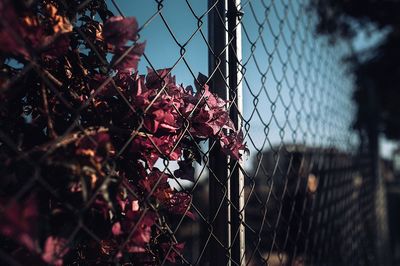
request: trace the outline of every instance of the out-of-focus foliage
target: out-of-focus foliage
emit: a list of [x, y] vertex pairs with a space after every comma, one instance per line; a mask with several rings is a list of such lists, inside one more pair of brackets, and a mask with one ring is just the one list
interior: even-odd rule
[[370, 125], [376, 116], [379, 131], [384, 133], [389, 139], [400, 139], [400, 111], [398, 107], [400, 76], [400, 15], [400, 0], [384, 0], [380, 1], [372, 0], [311, 0], [311, 6], [318, 14], [320, 19], [317, 29], [318, 33], [329, 35], [332, 40], [345, 39], [352, 39], [361, 31], [374, 35], [378, 34], [383, 37], [376, 45], [359, 51], [349, 58], [356, 78], [356, 90], [354, 97], [358, 105], [358, 114], [354, 126], [358, 129], [367, 129]]

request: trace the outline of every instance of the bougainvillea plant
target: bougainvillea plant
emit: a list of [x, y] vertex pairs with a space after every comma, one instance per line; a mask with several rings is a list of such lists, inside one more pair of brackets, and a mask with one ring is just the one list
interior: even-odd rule
[[[0, 0], [0, 50], [1, 54], [0, 83], [0, 249], [16, 261], [30, 265], [108, 265], [113, 264], [156, 265], [166, 262], [173, 263], [180, 260], [185, 245], [175, 239], [169, 228], [181, 218], [196, 219], [191, 210], [191, 196], [188, 192], [171, 187], [167, 180], [174, 178], [194, 180], [194, 161], [201, 161], [198, 143], [207, 140], [217, 141], [225, 153], [238, 160], [245, 149], [242, 136], [230, 120], [226, 102], [210, 92], [203, 74], [195, 81], [196, 89], [176, 84], [170, 69], [150, 70], [143, 76], [136, 70], [146, 44], [138, 42], [138, 24], [135, 18], [125, 18], [111, 14], [103, 0], [83, 1], [42, 0], [34, 1], [16, 1]], [[157, 160], [176, 161], [179, 168], [173, 172], [156, 168]]]

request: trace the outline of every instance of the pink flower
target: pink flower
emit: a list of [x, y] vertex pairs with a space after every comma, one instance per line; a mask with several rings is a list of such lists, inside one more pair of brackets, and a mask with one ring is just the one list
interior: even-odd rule
[[161, 89], [162, 87], [166, 87], [175, 86], [176, 84], [176, 80], [174, 76], [172, 76], [170, 72], [171, 70], [170, 68], [160, 69], [156, 71], [151, 70], [153, 69], [148, 68], [148, 72], [146, 76], [146, 87], [150, 89], [157, 90]]
[[112, 232], [114, 236], [118, 236], [122, 234], [121, 225], [119, 222], [117, 222], [113, 224], [112, 228]]
[[240, 130], [240, 133], [232, 132], [228, 135], [222, 132], [219, 137], [220, 139], [220, 144], [222, 149], [226, 154], [231, 156], [237, 160], [240, 160], [243, 153], [244, 154], [249, 153], [249, 151], [245, 144], [243, 142], [243, 134]]
[[48, 33], [40, 21], [37, 16], [27, 16], [22, 19], [18, 16], [11, 1], [3, 0], [0, 5], [0, 16], [2, 17], [3, 21], [0, 26], [0, 50], [5, 53], [30, 58], [32, 52], [36, 52], [41, 53], [45, 56], [52, 58], [57, 57], [67, 52], [69, 45], [69, 39], [68, 35], [72, 30], [72, 26], [67, 18], [60, 16], [54, 5], [50, 4], [46, 5], [46, 9], [50, 14], [49, 18], [54, 24], [52, 33]]
[[124, 18], [120, 16], [115, 16], [108, 19], [105, 23], [103, 29], [103, 36], [105, 40], [109, 43], [114, 45], [118, 47], [125, 45], [128, 40], [136, 41], [137, 37], [138, 25], [136, 18], [132, 17], [128, 18]]
[[137, 159], [141, 159], [145, 161], [150, 170], [152, 169], [154, 164], [155, 164], [159, 157], [159, 153], [155, 150], [154, 146], [148, 137], [136, 136], [132, 142], [131, 145], [130, 151], [131, 155], [137, 158]]
[[181, 215], [185, 215], [192, 219], [194, 219], [195, 218], [193, 213], [189, 211], [192, 199], [191, 195], [187, 193], [183, 192], [176, 192], [174, 193], [173, 193], [171, 198], [167, 201], [165, 201], [163, 207], [168, 211], [171, 213]]
[[46, 262], [52, 265], [58, 266], [62, 266], [63, 265], [63, 261], [62, 257], [66, 255], [68, 253], [69, 249], [67, 246], [67, 240], [63, 238], [54, 236], [49, 236], [46, 240], [44, 247], [44, 250], [42, 255], [42, 259]]
[[152, 192], [151, 196], [152, 196], [161, 202], [163, 202], [167, 200], [171, 197], [172, 191], [168, 182], [169, 175], [165, 173], [163, 173], [157, 168], [153, 168], [151, 172], [148, 176], [143, 179], [139, 181], [139, 185], [149, 193]]
[[36, 251], [35, 242], [37, 235], [37, 230], [36, 226], [38, 217], [38, 212], [37, 208], [36, 201], [32, 196], [22, 203], [19, 203], [12, 200], [5, 209], [2, 210], [0, 214], [0, 233], [7, 237], [8, 237], [23, 245], [28, 249], [32, 251]]
[[138, 62], [140, 61], [140, 57], [143, 55], [145, 47], [145, 43], [139, 43], [131, 47], [126, 46], [120, 47], [115, 50], [114, 55], [112, 59], [110, 64], [113, 65], [115, 69], [122, 72], [123, 71], [129, 72], [136, 71], [138, 66]]
[[[157, 217], [155, 213], [148, 211], [142, 218], [141, 220], [136, 223], [132, 223], [129, 230], [124, 231], [129, 233], [134, 228], [136, 228], [133, 234], [127, 247], [128, 252], [134, 252], [133, 250], [139, 251], [140, 249], [135, 248], [135, 247], [139, 247], [143, 248], [144, 247], [149, 243], [151, 239], [152, 227], [155, 223], [156, 217]], [[140, 214], [139, 214], [135, 217], [139, 217], [142, 215]]]
[[171, 160], [175, 161], [179, 159], [181, 155], [182, 151], [180, 146], [176, 144], [179, 139], [179, 135], [174, 135], [168, 134], [170, 135], [166, 135], [159, 137], [150, 137], [158, 149], [159, 150], [161, 151], [162, 155]]
[[179, 121], [180, 121], [179, 116], [176, 112], [173, 100], [170, 96], [162, 95], [150, 106], [150, 110], [145, 114], [144, 121], [144, 125], [149, 132], [154, 133], [159, 130], [166, 133], [175, 133], [180, 128]]

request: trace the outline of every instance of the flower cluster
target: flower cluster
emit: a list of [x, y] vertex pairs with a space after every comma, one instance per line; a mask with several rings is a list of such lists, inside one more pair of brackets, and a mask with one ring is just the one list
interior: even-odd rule
[[[16, 1], [0, 0], [0, 51], [3, 59], [0, 70], [0, 128], [5, 138], [1, 138], [0, 153], [1, 184], [0, 195], [0, 245], [17, 260], [58, 265], [68, 264], [88, 265], [132, 262], [141, 265], [156, 265], [163, 261], [175, 262], [180, 259], [184, 245], [171, 236], [168, 230], [179, 218], [196, 219], [190, 208], [191, 196], [188, 192], [171, 187], [168, 181], [175, 178], [194, 180], [194, 163], [201, 160], [198, 142], [212, 139], [220, 143], [223, 151], [238, 161], [246, 148], [241, 134], [230, 120], [226, 102], [210, 92], [204, 75], [199, 75], [195, 88], [178, 85], [170, 69], [150, 70], [144, 76], [137, 72], [137, 67], [146, 45], [138, 42], [138, 24], [135, 18], [124, 18], [111, 14], [103, 0], [91, 1], [76, 13], [74, 7], [84, 1]], [[156, 167], [159, 159], [178, 162], [179, 167], [174, 173]]]

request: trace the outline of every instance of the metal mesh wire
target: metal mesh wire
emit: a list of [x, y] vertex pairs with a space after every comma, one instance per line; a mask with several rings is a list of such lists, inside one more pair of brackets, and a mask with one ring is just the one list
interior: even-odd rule
[[[56, 264], [63, 260], [65, 265], [92, 265], [96, 263], [132, 265], [336, 265], [380, 265], [375, 243], [379, 237], [377, 231], [382, 222], [377, 217], [377, 186], [369, 150], [350, 129], [355, 110], [352, 100], [352, 78], [341, 58], [349, 53], [346, 45], [339, 43], [334, 46], [315, 35], [314, 30], [317, 20], [307, 1], [271, 0], [227, 1], [229, 8], [225, 10], [224, 1], [209, 1], [209, 5], [193, 1], [94, 1], [61, 1], [43, 1], [54, 4], [67, 11], [79, 43], [76, 51], [70, 51], [69, 64], [96, 64], [96, 70], [104, 76], [95, 84], [75, 84], [74, 75], [89, 75], [83, 67], [82, 73], [73, 73], [67, 84], [60, 81], [63, 69], [52, 68], [52, 61], [44, 62], [32, 47], [27, 48], [29, 61], [3, 61], [1, 94], [8, 95], [12, 89], [20, 94], [10, 96], [14, 101], [3, 102], [0, 134], [3, 182], [8, 182], [1, 189], [1, 215], [6, 218], [12, 207], [23, 210], [31, 195], [36, 195], [40, 210], [50, 212], [38, 230], [51, 230], [65, 238], [64, 249], [50, 262]], [[189, 85], [204, 85], [197, 72], [207, 73], [210, 89], [229, 102], [225, 105], [237, 129], [241, 129], [251, 156], [238, 162], [223, 154], [218, 139], [212, 139], [196, 144], [199, 164], [195, 162], [194, 179], [188, 182], [176, 174], [177, 160], [171, 158], [185, 140], [195, 138], [188, 119], [174, 103], [170, 112], [177, 112], [183, 121], [178, 134], [164, 143], [157, 142], [143, 124], [158, 99], [170, 96], [166, 76], [175, 72], [177, 81]], [[114, 59], [96, 43], [92, 30], [81, 18], [88, 16], [100, 21], [99, 14], [90, 14], [91, 6], [104, 4], [116, 15], [138, 17], [140, 42], [147, 40], [146, 49], [139, 66], [139, 73], [145, 73], [145, 66], [158, 73], [156, 78], [162, 85], [145, 109], [139, 112], [136, 104], [120, 86], [128, 86], [129, 81], [118, 83], [113, 67], [130, 55], [129, 51]], [[112, 224], [99, 225], [101, 213], [92, 212], [100, 197], [113, 197], [113, 184], [117, 184], [131, 200], [129, 207], [139, 200], [140, 212], [134, 225], [119, 243], [105, 242], [106, 237], [100, 229], [109, 228]], [[157, 155], [157, 177], [145, 197], [135, 189], [134, 178], [127, 183], [119, 183], [121, 172], [135, 176], [141, 170], [128, 163], [127, 154], [137, 139], [149, 139], [146, 148]], [[44, 253], [46, 239], [39, 239], [34, 248], [21, 248], [20, 233], [31, 234], [29, 223], [19, 225], [21, 231], [7, 235], [0, 240], [0, 260], [7, 265], [33, 265], [39, 258], [33, 253]], [[91, 149], [105, 149], [98, 134], [104, 131], [113, 138], [114, 149], [110, 157], [98, 163], [88, 153], [78, 156], [66, 147], [72, 142], [87, 140]], [[170, 185], [185, 201], [186, 207], [163, 220], [165, 210], [155, 203], [160, 188], [166, 186], [165, 174]], [[145, 245], [151, 252], [131, 250], [131, 257], [121, 258], [120, 254], [132, 240], [137, 242], [150, 213], [157, 220], [149, 230], [159, 238]], [[82, 178], [78, 186], [96, 184], [79, 198], [70, 198], [62, 188], [68, 175]], [[7, 28], [24, 48], [28, 45], [4, 15], [0, 20], [2, 29]], [[96, 102], [106, 88], [113, 95], [108, 101]], [[193, 111], [208, 98], [202, 93]], [[90, 254], [92, 244], [104, 253]], [[135, 123], [123, 119], [128, 113], [135, 117]], [[19, 132], [14, 124], [17, 119], [22, 120]], [[107, 129], [103, 129], [105, 119], [112, 121]], [[93, 104], [105, 104], [104, 109], [96, 109]], [[97, 59], [93, 61], [76, 62], [89, 57]], [[37, 139], [34, 143], [24, 143], [33, 136]], [[38, 101], [41, 108], [32, 110]], [[169, 66], [165, 72], [155, 71]]]
[[[348, 53], [345, 45], [339, 44], [333, 47], [324, 40], [315, 36], [314, 29], [316, 18], [310, 12], [306, 1], [248, 1], [241, 4], [244, 15], [242, 21], [243, 33], [243, 65], [246, 71], [244, 75], [244, 98], [252, 98], [252, 103], [248, 102], [248, 109], [244, 108], [244, 123], [249, 143], [254, 151], [253, 166], [247, 175], [249, 187], [253, 188], [248, 194], [246, 217], [248, 227], [246, 239], [249, 246], [247, 259], [255, 265], [271, 264], [282, 265], [366, 265], [373, 252], [361, 255], [360, 250], [369, 250], [360, 245], [373, 245], [366, 240], [364, 218], [359, 213], [374, 211], [373, 199], [369, 198], [373, 189], [372, 180], [360, 175], [356, 163], [357, 139], [350, 129], [354, 108], [351, 98], [351, 76], [346, 70], [341, 58]], [[363, 189], [369, 187], [370, 191], [361, 195]], [[360, 205], [360, 198], [366, 201]]]

